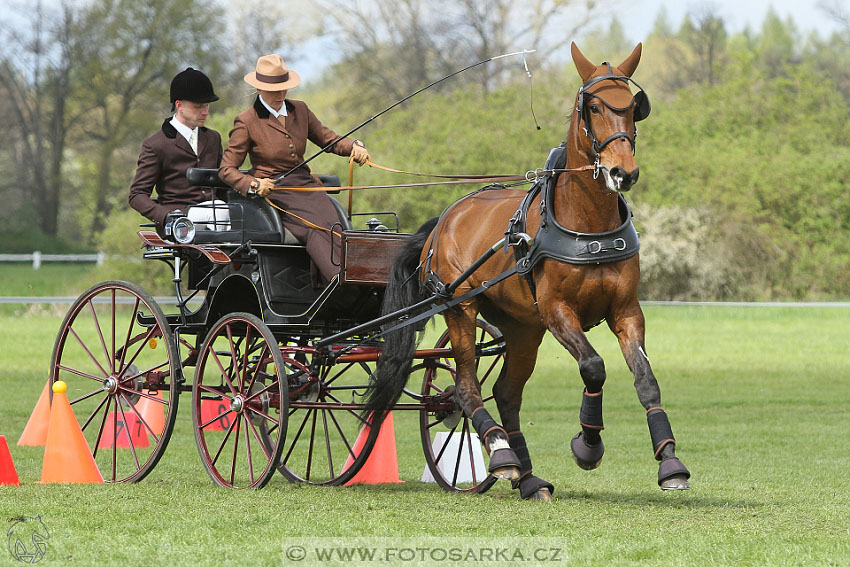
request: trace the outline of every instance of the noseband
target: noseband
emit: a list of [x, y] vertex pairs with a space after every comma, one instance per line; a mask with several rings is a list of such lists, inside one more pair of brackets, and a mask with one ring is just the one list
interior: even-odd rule
[[[601, 142], [597, 138], [593, 130], [589, 114], [589, 99], [594, 98], [598, 100], [607, 107], [616, 112], [625, 112], [634, 106], [634, 123], [641, 121], [649, 115], [651, 107], [648, 97], [642, 87], [628, 76], [614, 74], [610, 63], [603, 62], [609, 68], [607, 74], [594, 77], [585, 82], [581, 87], [579, 91], [576, 110], [585, 124], [584, 128], [585, 134], [591, 138], [593, 151], [595, 155], [595, 164], [594, 178], [598, 177], [599, 169], [600, 154], [608, 144], [618, 139], [624, 139], [628, 140], [634, 154], [636, 144], [637, 130], [636, 125], [634, 135], [624, 132], [616, 132]], [[630, 83], [635, 85], [639, 90], [633, 97], [629, 105], [622, 108], [614, 107], [596, 94], [587, 90], [603, 80], [610, 80], [622, 82], [628, 88]]]

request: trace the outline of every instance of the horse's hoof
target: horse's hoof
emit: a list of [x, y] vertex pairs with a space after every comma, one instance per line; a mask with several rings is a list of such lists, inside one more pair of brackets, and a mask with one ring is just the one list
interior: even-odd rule
[[546, 488], [541, 488], [529, 497], [526, 499], [529, 500], [540, 501], [553, 502], [553, 498], [551, 492]]
[[499, 479], [507, 480], [512, 481], [518, 480], [520, 475], [518, 467], [514, 466], [502, 466], [504, 467], [499, 467], [489, 472], [494, 476]]
[[690, 472], [678, 458], [673, 457], [662, 461], [659, 465], [658, 478], [658, 483], [662, 490], [688, 490], [690, 487], [688, 480], [690, 476]]
[[579, 432], [571, 441], [570, 445], [574, 460], [579, 467], [585, 470], [592, 470], [600, 466], [602, 458], [604, 454], [604, 445], [601, 440], [597, 444], [593, 445], [587, 444], [584, 438], [583, 432]]
[[535, 476], [529, 470], [522, 479], [512, 483], [512, 488], [520, 490], [521, 497], [525, 500], [533, 500], [552, 501], [552, 495], [554, 492], [554, 486], [550, 483], [540, 478]]
[[497, 478], [509, 480], [513, 481], [519, 479], [519, 468], [521, 464], [515, 452], [511, 449], [506, 447], [493, 451], [490, 456], [488, 472]]
[[686, 476], [682, 474], [683, 475], [676, 475], [664, 480], [660, 484], [660, 488], [665, 491], [680, 490], [690, 490], [690, 485]]

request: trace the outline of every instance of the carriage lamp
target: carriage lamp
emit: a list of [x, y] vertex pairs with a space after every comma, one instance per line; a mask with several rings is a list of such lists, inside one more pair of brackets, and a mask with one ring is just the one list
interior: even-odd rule
[[374, 217], [365, 222], [370, 232], [385, 232], [389, 229], [381, 223], [381, 221]]
[[170, 237], [175, 241], [181, 244], [187, 244], [193, 242], [196, 232], [194, 223], [181, 212], [178, 210], [169, 213], [166, 218], [165, 223], [164, 230], [166, 237]]

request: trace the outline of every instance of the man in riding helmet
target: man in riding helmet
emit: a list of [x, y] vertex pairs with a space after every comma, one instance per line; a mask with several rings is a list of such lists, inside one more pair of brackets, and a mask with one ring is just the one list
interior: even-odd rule
[[[143, 142], [135, 176], [129, 190], [129, 204], [141, 214], [155, 223], [160, 234], [169, 213], [178, 210], [189, 213], [189, 217], [218, 215], [218, 221], [226, 220], [226, 205], [219, 201], [213, 201], [212, 189], [190, 185], [185, 173], [189, 167], [205, 168], [218, 168], [222, 155], [221, 134], [204, 126], [209, 113], [210, 103], [219, 99], [209, 78], [200, 71], [190, 67], [174, 76], [170, 86], [170, 94], [173, 116], [165, 119], [160, 130]], [[158, 197], [155, 201], [151, 196], [155, 188]], [[204, 204], [190, 211], [189, 206]], [[192, 212], [201, 212], [193, 216]]]

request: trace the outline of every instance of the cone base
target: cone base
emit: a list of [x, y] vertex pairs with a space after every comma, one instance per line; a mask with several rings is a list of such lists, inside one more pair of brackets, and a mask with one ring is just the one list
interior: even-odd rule
[[54, 392], [53, 402], [50, 413], [50, 420], [44, 454], [40, 484], [59, 483], [103, 483], [103, 478], [96, 464], [83, 433], [75, 416], [65, 393]]
[[20, 482], [17, 474], [5, 436], [0, 435], [0, 485], [9, 485], [20, 486]]
[[[357, 484], [401, 484], [405, 481], [399, 480], [397, 455], [392, 412], [389, 412], [384, 420], [372, 450], [363, 466], [345, 486]], [[353, 448], [354, 454], [359, 454], [368, 437], [370, 426], [366, 425], [362, 428]], [[352, 464], [353, 460], [349, 455], [344, 468], [348, 468]]]

